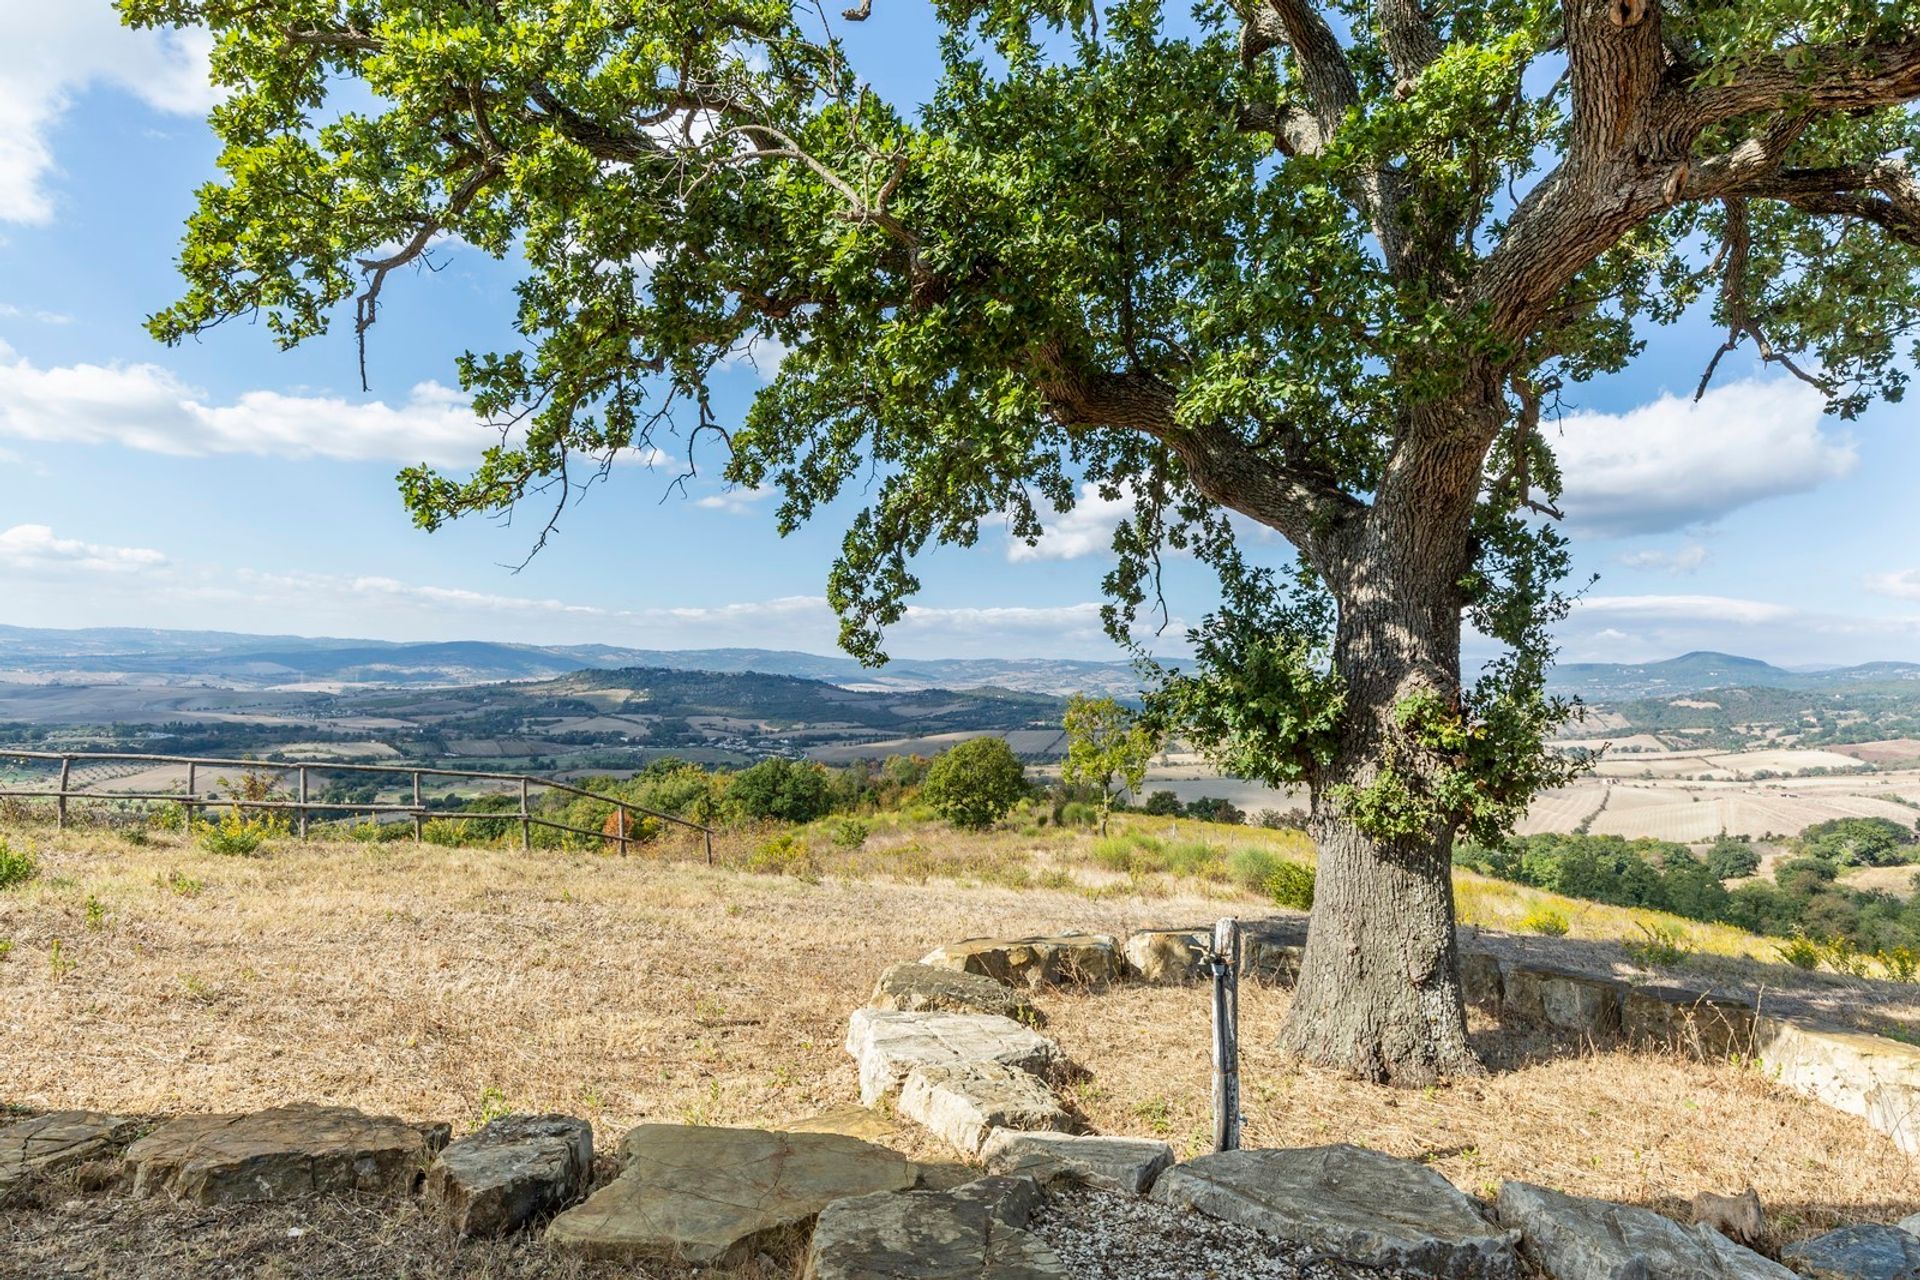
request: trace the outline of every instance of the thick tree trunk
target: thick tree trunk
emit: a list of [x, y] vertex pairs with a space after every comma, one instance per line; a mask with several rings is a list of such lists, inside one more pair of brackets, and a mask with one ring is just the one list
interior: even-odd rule
[[1409, 472], [1387, 479], [1403, 491], [1379, 502], [1342, 557], [1347, 569], [1333, 585], [1341, 610], [1332, 660], [1345, 685], [1346, 699], [1335, 760], [1314, 779], [1311, 830], [1319, 849], [1316, 894], [1302, 969], [1279, 1045], [1304, 1061], [1404, 1086], [1484, 1072], [1468, 1044], [1456, 953], [1451, 875], [1452, 816], [1435, 813], [1416, 834], [1384, 838], [1369, 833], [1351, 816], [1352, 791], [1365, 791], [1391, 770], [1419, 797], [1448, 763], [1410, 737], [1397, 712], [1410, 697], [1430, 695], [1450, 713], [1459, 711], [1461, 580], [1471, 565], [1470, 516], [1482, 452], [1471, 406], [1460, 406], [1452, 431], [1436, 432], [1437, 445], [1409, 458]]

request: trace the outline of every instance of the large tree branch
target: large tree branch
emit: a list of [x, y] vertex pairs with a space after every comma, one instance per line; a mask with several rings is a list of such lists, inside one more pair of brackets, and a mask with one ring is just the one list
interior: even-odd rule
[[1366, 510], [1365, 504], [1328, 479], [1298, 468], [1279, 465], [1226, 428], [1192, 428], [1178, 423], [1175, 390], [1161, 379], [1140, 370], [1116, 372], [1087, 368], [1068, 359], [1057, 345], [1042, 349], [1040, 390], [1056, 419], [1070, 429], [1119, 429], [1135, 431], [1165, 444], [1183, 463], [1195, 487], [1210, 500], [1276, 530], [1325, 572], [1337, 537], [1343, 527]]
[[1786, 104], [1821, 112], [1868, 109], [1908, 102], [1920, 97], [1920, 36], [1901, 40], [1876, 42], [1853, 47], [1801, 45], [1778, 51], [1743, 68], [1727, 83], [1699, 87], [1675, 96], [1674, 107], [1703, 128], [1741, 115], [1777, 109]]
[[1864, 219], [1904, 243], [1920, 248], [1920, 186], [1907, 162], [1893, 158], [1870, 165], [1780, 169], [1745, 184], [1740, 190], [1745, 196], [1779, 201], [1811, 214]]

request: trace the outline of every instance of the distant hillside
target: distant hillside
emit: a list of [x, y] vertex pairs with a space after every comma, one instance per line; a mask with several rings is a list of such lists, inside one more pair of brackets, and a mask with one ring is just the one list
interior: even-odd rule
[[1130, 663], [1053, 659], [900, 659], [873, 670], [849, 658], [783, 650], [732, 648], [675, 651], [625, 648], [611, 645], [539, 646], [477, 641], [415, 643], [134, 629], [49, 630], [0, 626], [0, 670], [32, 673], [187, 678], [253, 689], [293, 683], [332, 682], [392, 685], [459, 685], [552, 678], [583, 670], [642, 668], [734, 674], [750, 672], [825, 681], [854, 688], [903, 691], [987, 687], [1053, 696], [1079, 692], [1136, 697], [1141, 683]]
[[1855, 690], [1865, 686], [1920, 680], [1920, 663], [1882, 662], [1810, 671], [1789, 670], [1755, 659], [1708, 651], [1698, 651], [1670, 659], [1638, 664], [1588, 663], [1563, 664], [1552, 669], [1548, 680], [1554, 692], [1600, 702], [1653, 698], [1732, 688], [1773, 689], [1804, 691]]

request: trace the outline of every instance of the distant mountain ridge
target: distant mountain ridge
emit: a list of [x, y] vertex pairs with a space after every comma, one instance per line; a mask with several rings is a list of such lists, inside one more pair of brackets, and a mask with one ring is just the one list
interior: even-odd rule
[[513, 680], [545, 680], [587, 670], [638, 668], [793, 676], [857, 689], [898, 690], [993, 688], [1055, 696], [1076, 692], [1132, 697], [1139, 693], [1140, 679], [1131, 663], [1062, 659], [897, 659], [880, 668], [865, 668], [851, 658], [794, 651], [747, 648], [676, 650], [635, 649], [602, 644], [547, 646], [480, 641], [406, 642], [126, 628], [55, 630], [0, 625], [0, 669], [32, 673], [193, 678], [252, 687], [309, 682], [464, 685]]
[[1756, 659], [1710, 651], [1695, 651], [1671, 659], [1642, 663], [1577, 663], [1555, 666], [1547, 677], [1553, 693], [1576, 695], [1591, 701], [1690, 694], [1717, 689], [1743, 687], [1800, 690], [1843, 689], [1860, 685], [1920, 681], [1920, 663], [1886, 661], [1813, 670], [1790, 670]]

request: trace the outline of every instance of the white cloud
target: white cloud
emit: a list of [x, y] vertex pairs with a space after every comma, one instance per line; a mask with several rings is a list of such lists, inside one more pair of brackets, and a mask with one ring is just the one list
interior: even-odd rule
[[168, 558], [158, 550], [97, 544], [57, 537], [50, 526], [39, 524], [19, 524], [0, 532], [0, 569], [14, 573], [57, 576], [75, 573], [132, 573], [160, 569], [168, 564]]
[[1565, 475], [1564, 508], [1576, 532], [1606, 536], [1672, 531], [1717, 519], [1743, 506], [1772, 497], [1808, 491], [1851, 470], [1858, 459], [1851, 440], [1821, 431], [1824, 401], [1817, 392], [1794, 380], [1738, 381], [1711, 391], [1699, 403], [1669, 395], [1623, 414], [1575, 413], [1563, 419], [1553, 441]]
[[1747, 624], [1781, 622], [1798, 616], [1798, 611], [1785, 605], [1726, 596], [1677, 594], [1672, 595], [1584, 596], [1575, 606], [1575, 615], [1602, 615], [1638, 619], [1662, 620], [1675, 619]]
[[733, 487], [720, 492], [703, 496], [693, 501], [697, 508], [723, 511], [732, 514], [745, 514], [756, 510], [759, 503], [774, 495], [775, 491], [772, 487]]
[[0, 302], [0, 318], [27, 319], [46, 325], [65, 325], [73, 322], [74, 317], [68, 314], [43, 309], [24, 307], [10, 303]]
[[157, 110], [183, 114], [203, 113], [217, 98], [207, 81], [207, 61], [212, 41], [204, 31], [131, 31], [123, 28], [107, 0], [25, 0], [6, 6], [6, 35], [0, 42], [0, 222], [43, 223], [53, 218], [55, 202], [46, 185], [56, 168], [49, 136], [77, 94], [98, 83], [124, 88]]
[[1678, 575], [1696, 573], [1709, 559], [1708, 547], [1698, 542], [1689, 542], [1670, 550], [1652, 549], [1621, 555], [1618, 559], [1620, 563], [1629, 567], [1659, 570]]
[[1090, 482], [1082, 482], [1073, 509], [1057, 515], [1046, 527], [1038, 542], [1031, 545], [1017, 538], [1009, 539], [1006, 558], [1013, 562], [1073, 559], [1110, 552], [1114, 531], [1119, 523], [1132, 513], [1134, 503], [1130, 494], [1123, 492], [1120, 497], [1112, 499], [1102, 497], [1097, 486]]
[[38, 367], [0, 341], [0, 435], [37, 441], [112, 445], [177, 456], [240, 454], [353, 461], [380, 460], [453, 466], [472, 465], [500, 435], [477, 418], [462, 394], [432, 381], [417, 384], [402, 404], [255, 390], [222, 405], [161, 366], [148, 363]]
[[1868, 589], [1877, 594], [1902, 599], [1920, 600], [1920, 568], [1869, 575], [1866, 584]]

